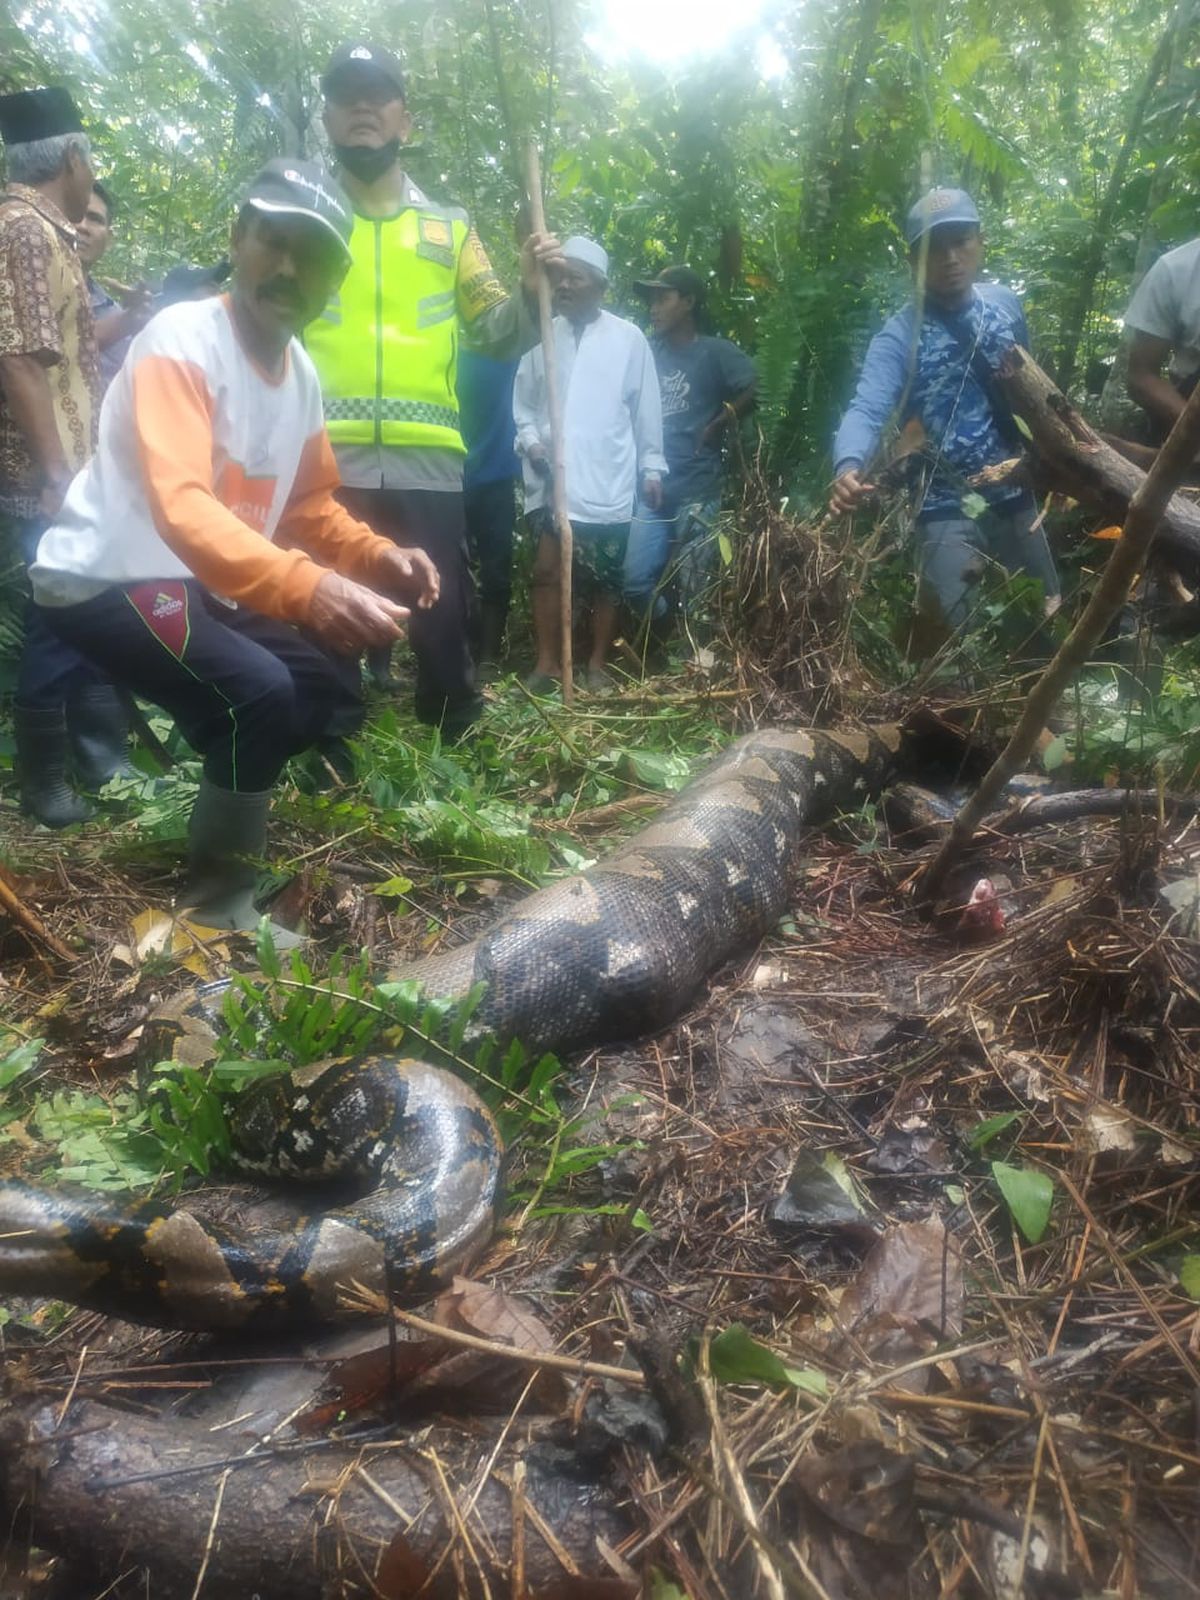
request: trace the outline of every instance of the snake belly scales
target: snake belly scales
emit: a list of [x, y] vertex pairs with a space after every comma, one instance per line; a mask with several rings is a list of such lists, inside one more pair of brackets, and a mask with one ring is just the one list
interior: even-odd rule
[[[412, 1295], [443, 1281], [481, 1247], [493, 1229], [501, 1182], [501, 1143], [490, 1113], [471, 1089], [452, 1074], [417, 1061], [379, 1055], [305, 1068], [240, 1097], [238, 1159], [284, 1183], [354, 1177], [356, 1194], [339, 1204], [318, 1193], [271, 1225], [211, 1222], [171, 1203], [13, 1182], [0, 1184], [0, 1293], [45, 1295], [147, 1323], [196, 1329], [296, 1327], [353, 1316], [355, 1285], [379, 1295]], [[772, 927], [787, 906], [789, 862], [802, 830], [879, 792], [896, 760], [901, 734], [888, 726], [861, 733], [758, 731], [739, 740], [685, 788], [668, 809], [590, 869], [529, 895], [473, 942], [390, 971], [388, 979], [416, 979], [427, 995], [458, 999], [480, 981], [487, 985], [473, 1024], [536, 1051], [635, 1036], [666, 1024], [682, 1010], [710, 971]], [[150, 1035], [165, 1015], [195, 1043], [214, 1039], [214, 1018], [194, 995], [147, 1024]]]

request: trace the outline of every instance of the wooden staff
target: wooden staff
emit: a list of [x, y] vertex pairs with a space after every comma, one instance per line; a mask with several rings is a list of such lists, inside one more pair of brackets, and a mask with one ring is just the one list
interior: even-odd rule
[[[573, 534], [567, 510], [564, 449], [550, 283], [543, 267], [538, 278], [538, 307], [550, 436], [552, 513], [560, 547], [561, 585], [560, 591], [561, 611], [562, 697], [565, 705], [573, 703], [572, 629], [572, 584]], [[532, 227], [538, 234], [546, 231], [537, 144], [531, 139], [526, 148], [526, 186]]]

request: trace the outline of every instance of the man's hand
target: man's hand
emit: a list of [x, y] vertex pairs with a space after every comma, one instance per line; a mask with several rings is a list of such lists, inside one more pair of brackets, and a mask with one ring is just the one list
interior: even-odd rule
[[662, 480], [656, 475], [647, 475], [643, 478], [642, 491], [642, 499], [647, 508], [655, 512], [661, 509], [663, 497]]
[[380, 578], [384, 586], [406, 600], [414, 599], [419, 609], [428, 610], [437, 602], [440, 592], [440, 578], [436, 568], [427, 554], [422, 549], [394, 547], [385, 557], [381, 565]]
[[560, 241], [553, 233], [531, 233], [522, 244], [520, 254], [520, 267], [522, 287], [531, 295], [536, 295], [540, 278], [543, 272], [547, 272], [553, 285], [557, 273], [565, 264]]
[[553, 467], [546, 447], [541, 444], [532, 444], [525, 452], [530, 465], [536, 474], [548, 483], [553, 475]]
[[843, 473], [834, 483], [829, 504], [829, 511], [836, 516], [849, 515], [857, 509], [864, 498], [875, 492], [875, 485], [862, 481], [858, 469], [852, 469]]
[[339, 654], [356, 655], [369, 646], [389, 644], [401, 635], [403, 622], [409, 615], [409, 611], [364, 586], [333, 572], [327, 572], [316, 587], [311, 600], [308, 625], [325, 645]]
[[120, 298], [127, 334], [132, 334], [141, 330], [155, 312], [155, 296], [148, 284], [140, 282], [127, 290]]

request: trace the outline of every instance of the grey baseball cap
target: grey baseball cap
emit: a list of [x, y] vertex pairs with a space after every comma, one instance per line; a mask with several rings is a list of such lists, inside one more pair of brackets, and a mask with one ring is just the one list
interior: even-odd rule
[[243, 203], [265, 213], [304, 216], [319, 224], [338, 241], [347, 260], [350, 256], [349, 243], [354, 225], [354, 217], [349, 201], [329, 172], [316, 163], [288, 157], [277, 157], [268, 162], [252, 180], [244, 196]]
[[906, 242], [910, 248], [933, 229], [946, 225], [980, 225], [981, 219], [974, 201], [965, 190], [951, 188], [934, 188], [914, 204], [907, 214], [904, 231]]

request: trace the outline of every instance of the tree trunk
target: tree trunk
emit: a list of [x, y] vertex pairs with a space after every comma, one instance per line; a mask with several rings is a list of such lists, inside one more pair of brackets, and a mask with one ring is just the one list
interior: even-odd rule
[[1113, 220], [1125, 183], [1131, 158], [1137, 146], [1153, 94], [1169, 63], [1177, 31], [1193, 8], [1194, 0], [1180, 0], [1158, 44], [1130, 115], [1129, 123], [1121, 143], [1079, 272], [1077, 292], [1063, 319], [1058, 374], [1061, 387], [1068, 389], [1074, 377], [1079, 345], [1094, 303], [1096, 280], [1102, 268], [1112, 229]]
[[197, 1593], [277, 1600], [323, 1600], [327, 1596], [424, 1595], [427, 1600], [509, 1593], [514, 1566], [523, 1567], [522, 1594], [547, 1598], [569, 1584], [563, 1558], [597, 1585], [596, 1594], [629, 1595], [625, 1585], [606, 1590], [597, 1539], [617, 1547], [628, 1531], [605, 1488], [571, 1479], [534, 1447], [525, 1458], [512, 1449], [502, 1452], [468, 1515], [465, 1494], [452, 1509], [453, 1484], [470, 1484], [488, 1450], [474, 1434], [436, 1426], [390, 1448], [303, 1443], [282, 1453], [265, 1449], [246, 1464], [228, 1465], [246, 1450], [245, 1436], [174, 1418], [163, 1422], [84, 1400], [62, 1418], [58, 1404], [11, 1405], [0, 1424], [0, 1489], [7, 1521], [15, 1517], [35, 1544], [75, 1562], [86, 1583], [73, 1592], [95, 1594], [123, 1574], [138, 1574], [133, 1590], [163, 1600], [189, 1600]]
[[[1014, 412], [1028, 425], [1035, 477], [1046, 486], [1068, 494], [1095, 509], [1115, 523], [1123, 522], [1133, 497], [1146, 481], [1146, 473], [1124, 456], [1092, 428], [1027, 352], [1015, 346], [1005, 359], [998, 376]], [[1190, 573], [1200, 573], [1200, 506], [1176, 493], [1168, 502], [1155, 540], [1154, 549]]]

